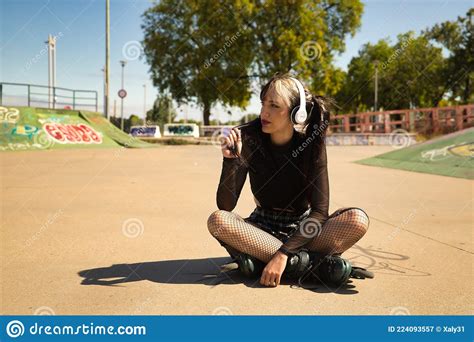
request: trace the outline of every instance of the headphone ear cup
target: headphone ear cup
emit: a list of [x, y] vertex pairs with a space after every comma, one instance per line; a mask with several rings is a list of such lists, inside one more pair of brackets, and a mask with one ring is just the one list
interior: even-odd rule
[[305, 113], [298, 113], [300, 106], [298, 105], [292, 109], [290, 116], [292, 123], [296, 125], [297, 124], [303, 124], [306, 122], [308, 115]]
[[298, 111], [299, 107], [300, 106], [298, 106], [294, 107], [291, 111], [290, 116], [291, 122], [295, 125], [299, 123], [296, 120], [296, 112]]

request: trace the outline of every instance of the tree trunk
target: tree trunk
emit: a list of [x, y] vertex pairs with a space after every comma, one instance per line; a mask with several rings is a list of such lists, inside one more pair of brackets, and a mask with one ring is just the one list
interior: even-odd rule
[[463, 104], [468, 104], [470, 93], [471, 90], [470, 89], [471, 86], [470, 81], [470, 73], [467, 73], [466, 76], [466, 84], [465, 84]]
[[210, 124], [209, 118], [210, 116], [210, 103], [208, 101], [204, 101], [203, 106], [204, 106], [203, 117], [204, 125], [206, 125], [206, 126]]

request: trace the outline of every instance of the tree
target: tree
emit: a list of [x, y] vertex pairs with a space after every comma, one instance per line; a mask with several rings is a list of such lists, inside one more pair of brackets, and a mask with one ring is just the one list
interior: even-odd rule
[[146, 117], [146, 121], [148, 125], [153, 123], [160, 126], [161, 133], [162, 131], [163, 133], [164, 125], [169, 122], [174, 122], [177, 116], [175, 109], [174, 109], [171, 97], [168, 95], [158, 95], [154, 103], [153, 108], [147, 112]]
[[472, 18], [474, 12], [474, 8], [470, 8], [465, 17], [458, 17], [456, 21], [448, 21], [434, 26], [424, 32], [427, 38], [438, 42], [450, 52], [446, 66], [443, 71], [443, 86], [434, 101], [433, 105], [437, 105], [448, 91], [452, 100], [459, 96], [464, 104], [474, 101], [474, 93], [473, 89], [474, 77], [474, 28]]
[[[374, 82], [375, 66], [377, 62], [387, 61], [394, 52], [394, 48], [390, 46], [389, 41], [385, 39], [380, 41], [374, 45], [367, 43], [359, 50], [359, 56], [353, 57], [349, 65], [347, 73], [343, 79], [343, 84], [335, 97], [337, 102], [341, 108], [343, 112], [354, 112], [367, 111], [370, 107], [374, 105]], [[379, 92], [381, 95], [386, 93], [383, 82], [379, 82]], [[387, 96], [381, 96], [381, 99], [386, 100]], [[387, 105], [382, 101], [381, 106], [385, 107]]]
[[309, 84], [313, 91], [335, 93], [334, 89], [340, 86], [342, 73], [331, 66], [334, 55], [345, 50], [344, 39], [349, 34], [354, 34], [360, 23], [363, 6], [360, 0], [321, 0], [317, 1], [301, 0], [288, 1], [284, 5], [279, 1], [273, 0], [253, 2], [248, 0], [234, 1], [194, 0], [182, 2], [164, 0], [144, 13], [144, 52], [154, 84], [160, 91], [168, 90], [178, 103], [194, 101], [202, 105], [204, 124], [208, 126], [211, 107], [218, 102], [224, 105], [246, 107], [251, 96], [250, 87], [252, 78], [256, 78], [263, 82], [276, 72], [292, 71]]
[[238, 75], [245, 74], [252, 60], [250, 48], [249, 32], [243, 27], [240, 18], [248, 14], [251, 4], [245, 1], [227, 6], [222, 6], [218, 1], [202, 0], [179, 2], [165, 0], [145, 12], [143, 27], [145, 31], [144, 52], [149, 65], [154, 85], [161, 91], [168, 90], [179, 104], [194, 101], [203, 106], [204, 122], [208, 126], [211, 106], [217, 102], [229, 105], [246, 106], [250, 98], [249, 87], [249, 79], [237, 79]]
[[415, 107], [430, 107], [442, 91], [443, 77], [442, 72], [446, 62], [442, 55], [442, 50], [430, 43], [428, 39], [422, 35], [416, 37], [414, 32], [410, 32], [398, 35], [396, 44], [391, 45], [388, 39], [381, 40], [373, 45], [369, 43], [364, 45], [357, 56], [351, 60], [344, 83], [336, 97], [343, 110], [353, 112], [366, 111], [374, 107], [374, 78], [376, 64], [378, 69], [378, 108], [395, 109]]

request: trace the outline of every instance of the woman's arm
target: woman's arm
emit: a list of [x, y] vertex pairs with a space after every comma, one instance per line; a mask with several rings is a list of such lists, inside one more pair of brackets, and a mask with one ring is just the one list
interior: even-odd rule
[[229, 158], [223, 157], [222, 170], [217, 192], [217, 207], [222, 210], [231, 211], [235, 208], [243, 186], [245, 182], [248, 171], [248, 167], [241, 158]]
[[311, 198], [310, 203], [311, 207], [311, 211], [307, 219], [302, 221], [298, 230], [283, 244], [279, 250], [285, 254], [298, 252], [298, 249], [319, 235], [321, 228], [328, 218], [329, 202], [329, 184], [327, 162], [327, 157], [326, 146], [323, 145], [320, 156], [313, 166], [314, 170], [311, 179], [310, 190], [311, 188]]

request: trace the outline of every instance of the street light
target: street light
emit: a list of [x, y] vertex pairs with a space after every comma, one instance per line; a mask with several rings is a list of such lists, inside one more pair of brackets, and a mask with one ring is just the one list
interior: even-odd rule
[[146, 122], [147, 111], [146, 113], [146, 84], [143, 84], [144, 90], [144, 116]]
[[106, 35], [105, 40], [106, 44], [105, 49], [105, 74], [104, 105], [104, 114], [106, 118], [110, 121], [109, 106], [109, 84], [110, 78], [109, 80], [110, 72], [110, 10], [109, 12], [110, 5], [109, 0], [106, 0], [106, 29], [105, 27]]
[[[127, 62], [128, 61], [122, 60], [120, 61], [119, 61], [122, 68], [121, 77], [121, 89], [124, 89], [124, 68]], [[121, 97], [121, 129], [123, 132], [124, 128], [123, 111], [123, 97]]]
[[375, 82], [374, 87], [374, 112], [377, 112], [378, 108], [378, 68], [379, 62], [380, 61], [376, 60], [374, 62], [375, 69], [375, 73], [374, 82]]

